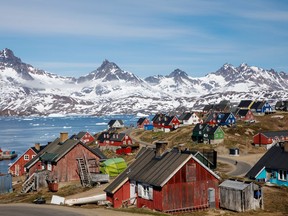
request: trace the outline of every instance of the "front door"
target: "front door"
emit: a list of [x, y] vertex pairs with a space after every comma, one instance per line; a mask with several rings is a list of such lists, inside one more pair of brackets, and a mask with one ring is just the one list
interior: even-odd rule
[[210, 208], [215, 208], [216, 207], [215, 202], [215, 189], [213, 188], [209, 188], [208, 191], [208, 203]]
[[131, 181], [130, 184], [130, 204], [135, 205], [136, 205], [137, 197], [136, 186], [137, 188], [136, 183], [135, 181]]

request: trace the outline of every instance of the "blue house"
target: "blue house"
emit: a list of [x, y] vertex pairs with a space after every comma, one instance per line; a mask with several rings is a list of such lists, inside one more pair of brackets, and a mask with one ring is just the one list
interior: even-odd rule
[[288, 143], [286, 142], [283, 144], [276, 144], [270, 148], [248, 172], [245, 177], [247, 177], [254, 180], [262, 182], [267, 182], [281, 186], [288, 186]]
[[231, 113], [219, 113], [217, 116], [217, 122], [219, 126], [230, 126], [236, 124], [236, 117]]
[[144, 125], [144, 130], [148, 130], [149, 131], [154, 129], [154, 128], [153, 124], [148, 124]]
[[270, 104], [266, 101], [256, 101], [252, 104], [251, 109], [251, 111], [254, 113], [261, 114], [270, 113], [272, 112], [272, 108]]

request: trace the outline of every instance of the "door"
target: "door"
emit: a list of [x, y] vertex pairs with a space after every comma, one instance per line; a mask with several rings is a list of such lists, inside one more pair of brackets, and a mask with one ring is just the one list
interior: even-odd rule
[[130, 204], [135, 205], [136, 205], [137, 198], [136, 183], [135, 181], [131, 181], [130, 184]]
[[15, 175], [18, 176], [19, 176], [19, 173], [20, 169], [19, 165], [16, 164], [15, 167]]
[[215, 202], [215, 189], [213, 188], [209, 188], [208, 191], [208, 203], [210, 208], [215, 208], [216, 207]]

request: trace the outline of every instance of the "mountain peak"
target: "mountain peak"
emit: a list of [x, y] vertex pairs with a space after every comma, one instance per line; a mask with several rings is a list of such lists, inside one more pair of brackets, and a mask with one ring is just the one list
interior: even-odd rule
[[179, 69], [176, 69], [167, 76], [169, 77], [186, 77], [184, 78], [188, 77], [188, 74], [185, 72]]
[[11, 50], [7, 48], [6, 48], [1, 51], [0, 52], [0, 62], [6, 63], [13, 64], [21, 63], [21, 59], [15, 56], [12, 50]]

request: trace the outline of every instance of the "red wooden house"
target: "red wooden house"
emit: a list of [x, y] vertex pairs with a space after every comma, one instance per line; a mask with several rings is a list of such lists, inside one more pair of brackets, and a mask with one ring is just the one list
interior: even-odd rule
[[177, 129], [179, 127], [180, 123], [179, 119], [175, 116], [170, 116], [163, 114], [157, 114], [153, 117], [152, 122], [153, 120], [153, 127], [164, 131], [167, 132]]
[[71, 137], [70, 139], [77, 139], [83, 143], [86, 144], [92, 143], [95, 139], [95, 137], [88, 132], [87, 132], [81, 131], [83, 132], [79, 132], [76, 136], [76, 134]]
[[271, 148], [274, 144], [281, 142], [283, 142], [288, 141], [288, 131], [286, 130], [282, 131], [275, 131], [263, 132], [257, 133], [257, 134], [253, 136], [253, 142], [255, 146], [263, 146], [267, 149]]
[[149, 119], [145, 117], [142, 117], [138, 119], [137, 124], [137, 128], [139, 128], [144, 129], [144, 125], [149, 125], [150, 123]]
[[110, 149], [116, 151], [116, 149], [124, 145], [124, 146], [126, 145], [130, 146], [134, 143], [133, 142], [131, 138], [128, 134], [122, 133], [117, 133], [103, 132], [98, 136], [97, 140], [99, 147], [101, 150], [106, 149]]
[[236, 115], [235, 115], [238, 120], [247, 121], [251, 121], [255, 119], [254, 116], [253, 112], [251, 110], [247, 109], [239, 109], [236, 113]]
[[60, 182], [66, 182], [76, 180], [80, 180], [78, 172], [78, 163], [77, 159], [79, 158], [93, 159], [97, 162], [101, 159], [106, 159], [106, 156], [98, 149], [93, 149], [84, 144], [76, 139], [68, 139], [68, 133], [61, 133], [60, 138], [56, 138], [53, 142], [50, 143], [42, 150], [31, 160], [24, 166], [30, 177], [36, 170], [45, 170], [49, 171], [49, 178], [56, 179]]
[[107, 200], [111, 202], [114, 208], [118, 208], [122, 206], [131, 205], [135, 205], [139, 208], [145, 206], [151, 209], [170, 213], [214, 207], [219, 208], [219, 190], [218, 185], [221, 178], [217, 175], [190, 153], [186, 151], [173, 150], [169, 151], [166, 149], [167, 143], [159, 141], [156, 145], [156, 149], [144, 148], [140, 151], [134, 162], [123, 172], [105, 189]]
[[34, 147], [31, 147], [26, 151], [9, 167], [8, 172], [14, 176], [21, 176], [25, 174], [26, 173], [24, 167], [24, 165], [37, 155], [42, 149], [46, 147], [46, 145], [44, 146], [42, 146], [38, 143], [36, 143]]

